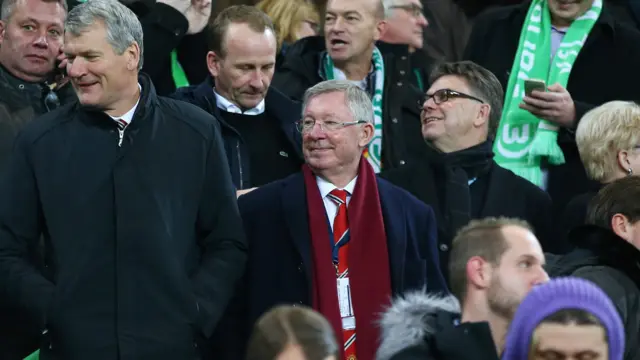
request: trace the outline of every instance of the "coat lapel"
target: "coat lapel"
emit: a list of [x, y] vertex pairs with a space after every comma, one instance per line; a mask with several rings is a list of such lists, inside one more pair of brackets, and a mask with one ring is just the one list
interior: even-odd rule
[[282, 201], [286, 224], [290, 234], [293, 243], [301, 257], [308, 282], [311, 287], [313, 269], [311, 257], [311, 240], [309, 230], [308, 214], [303, 174], [301, 172], [294, 175], [287, 181], [283, 184]]
[[392, 289], [394, 293], [403, 288], [403, 270], [405, 267], [405, 256], [407, 244], [406, 241], [406, 225], [404, 221], [406, 217], [404, 213], [405, 209], [402, 205], [395, 201], [393, 197], [386, 193], [386, 186], [378, 180], [378, 188], [387, 241], [391, 275]]

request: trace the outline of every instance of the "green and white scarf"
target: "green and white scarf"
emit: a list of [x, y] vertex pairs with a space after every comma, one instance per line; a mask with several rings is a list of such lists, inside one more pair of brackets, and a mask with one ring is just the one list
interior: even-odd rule
[[[383, 129], [382, 125], [383, 117], [382, 106], [383, 100], [384, 78], [384, 62], [381, 52], [376, 48], [374, 48], [372, 59], [374, 70], [374, 89], [372, 99], [374, 118], [374, 134], [372, 139], [365, 149], [364, 154], [374, 169], [375, 173], [379, 173], [382, 168], [382, 139]], [[327, 53], [323, 58], [323, 67], [325, 76], [327, 80], [331, 80], [335, 79], [335, 70], [333, 62]]]
[[533, 0], [522, 28], [519, 45], [514, 61], [505, 95], [505, 101], [502, 116], [494, 145], [495, 159], [498, 164], [529, 180], [538, 186], [542, 186], [542, 161], [546, 159], [551, 164], [557, 165], [564, 163], [564, 156], [557, 142], [558, 126], [538, 118], [529, 112], [518, 107], [524, 96], [524, 79], [545, 79], [548, 86], [557, 83], [566, 88], [572, 67], [593, 26], [600, 15], [602, 8], [602, 0], [595, 0], [591, 8], [582, 16], [574, 21], [568, 29], [552, 61], [551, 46], [551, 18], [547, 0]]

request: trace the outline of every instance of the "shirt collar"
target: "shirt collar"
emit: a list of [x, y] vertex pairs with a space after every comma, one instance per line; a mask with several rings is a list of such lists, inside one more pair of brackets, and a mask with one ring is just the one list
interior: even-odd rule
[[142, 89], [140, 84], [138, 84], [138, 85], [140, 92], [140, 96], [139, 96], [137, 101], [133, 107], [123, 115], [118, 117], [116, 117], [109, 115], [114, 121], [121, 120], [125, 121], [128, 124], [130, 124], [132, 120], [138, 105], [142, 96]]
[[243, 112], [238, 106], [232, 103], [217, 92], [214, 87], [213, 91], [216, 98], [216, 103], [218, 108], [227, 112], [248, 115], [259, 115], [265, 112], [265, 102], [264, 98], [256, 107], [247, 110]]
[[363, 90], [367, 91], [367, 85], [369, 81], [369, 80], [374, 73], [374, 67], [372, 63], [370, 70], [368, 74], [364, 79], [360, 80], [348, 80], [344, 72], [336, 67], [335, 66], [333, 70], [334, 72], [334, 78], [337, 80], [347, 80], [351, 82]]
[[[328, 181], [316, 175], [316, 180], [322, 198], [324, 199], [329, 193], [335, 189], [339, 189], [337, 187]], [[346, 190], [349, 195], [351, 196], [355, 187], [358, 176], [357, 176], [347, 184], [344, 188], [339, 190]]]

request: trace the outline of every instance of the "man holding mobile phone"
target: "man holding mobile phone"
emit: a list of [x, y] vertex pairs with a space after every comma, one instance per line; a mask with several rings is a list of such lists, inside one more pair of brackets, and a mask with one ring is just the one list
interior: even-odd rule
[[[553, 200], [555, 214], [559, 214], [574, 196], [590, 190], [593, 185], [588, 179], [577, 150], [573, 133], [581, 117], [589, 110], [608, 101], [619, 100], [637, 101], [640, 97], [640, 72], [634, 71], [640, 61], [640, 33], [619, 23], [607, 2], [602, 0], [535, 0], [487, 12], [477, 18], [466, 50], [465, 59], [476, 62], [494, 73], [506, 90], [503, 114], [494, 146], [497, 163], [548, 191]], [[539, 79], [544, 82], [546, 91], [533, 90], [526, 93], [526, 79]]]
[[[4, 174], [15, 138], [25, 125], [35, 118], [76, 98], [71, 86], [64, 86], [56, 76], [56, 59], [63, 42], [63, 27], [67, 12], [66, 0], [2, 0], [0, 13], [0, 176]], [[21, 312], [7, 304], [5, 295], [0, 295], [0, 357], [4, 360], [22, 359], [36, 347], [39, 333], [38, 329], [29, 329]], [[33, 266], [40, 271], [45, 271], [39, 249], [34, 247], [29, 249], [29, 257]]]

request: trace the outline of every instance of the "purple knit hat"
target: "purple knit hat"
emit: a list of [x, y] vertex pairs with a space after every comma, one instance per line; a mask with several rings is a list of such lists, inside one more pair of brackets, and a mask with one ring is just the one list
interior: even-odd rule
[[527, 359], [530, 349], [532, 336], [535, 329], [542, 320], [560, 310], [567, 309], [575, 309], [587, 311], [599, 319], [606, 329], [608, 340], [610, 360], [622, 360], [625, 347], [625, 340], [624, 329], [621, 319], [609, 297], [597, 286], [589, 281], [574, 277], [559, 277], [551, 280], [544, 284], [534, 287], [519, 306], [511, 323], [506, 339], [502, 360], [520, 360]]

